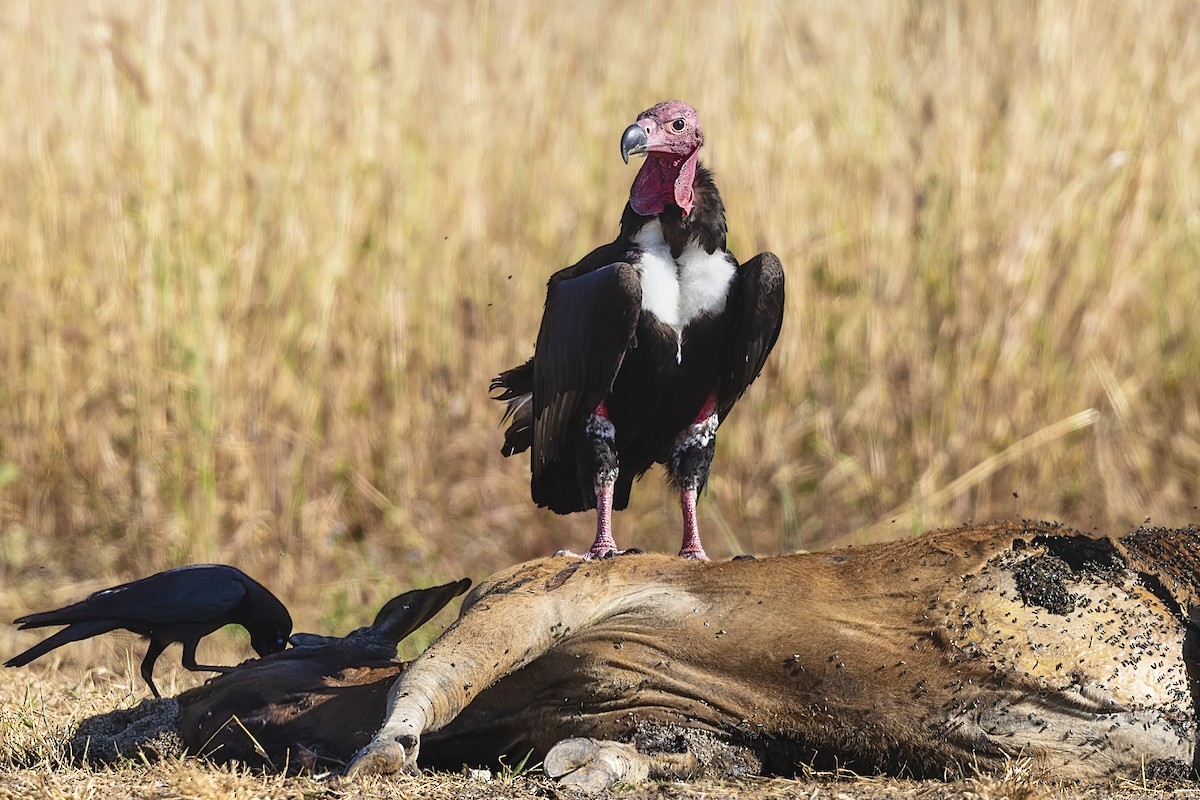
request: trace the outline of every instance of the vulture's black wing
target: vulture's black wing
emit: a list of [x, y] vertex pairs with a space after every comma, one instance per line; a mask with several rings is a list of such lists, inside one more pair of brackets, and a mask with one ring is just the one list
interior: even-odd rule
[[505, 434], [505, 442], [501, 449], [502, 456], [508, 457], [526, 451], [532, 444], [533, 426], [532, 402], [534, 362], [532, 357], [521, 365], [506, 370], [493, 379], [489, 387], [493, 399], [507, 404], [500, 425], [508, 425]]
[[[634, 341], [641, 305], [641, 286], [637, 269], [622, 260], [589, 271], [563, 270], [551, 278], [533, 360], [533, 437], [532, 470], [535, 483], [545, 465], [562, 459], [573, 439], [579, 435], [588, 416], [608, 394], [626, 353]], [[590, 255], [589, 260], [608, 249], [618, 250], [610, 245]]]
[[717, 398], [719, 419], [723, 422], [733, 406], [759, 374], [778, 337], [782, 325], [784, 310], [784, 275], [781, 263], [774, 254], [767, 252], [758, 255], [738, 268], [737, 281], [732, 301], [734, 316], [733, 333], [729, 346], [728, 366], [721, 376]]

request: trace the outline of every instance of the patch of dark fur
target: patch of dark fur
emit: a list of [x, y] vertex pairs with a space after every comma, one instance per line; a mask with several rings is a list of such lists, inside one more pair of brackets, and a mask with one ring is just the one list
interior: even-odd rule
[[1057, 536], [1039, 536], [1034, 538], [1034, 545], [1044, 546], [1049, 552], [1066, 563], [1073, 573], [1084, 573], [1093, 574], [1109, 581], [1115, 580], [1126, 565], [1109, 541], [1088, 539], [1082, 536], [1061, 537]]
[[763, 774], [762, 758], [750, 748], [731, 742], [727, 738], [708, 731], [669, 724], [642, 722], [635, 729], [633, 743], [639, 752], [652, 755], [677, 755], [681, 758], [665, 760], [651, 770], [650, 779], [686, 780], [702, 777], [711, 778], [742, 779]]
[[[1192, 625], [1188, 625], [1184, 636], [1183, 649], [1185, 666], [1188, 676], [1189, 690], [1192, 698], [1193, 720], [1200, 720], [1200, 629]], [[1192, 763], [1192, 775], [1200, 778], [1200, 747], [1194, 749]]]
[[1175, 530], [1160, 528], [1141, 528], [1123, 537], [1121, 542], [1145, 563], [1153, 564], [1158, 570], [1158, 574], [1152, 575], [1139, 569], [1139, 578], [1142, 584], [1163, 601], [1182, 619], [1188, 620], [1190, 609], [1182, 608], [1178, 596], [1187, 594], [1187, 590], [1200, 596], [1200, 573], [1196, 569], [1195, 553], [1200, 552], [1200, 527], [1193, 525], [1185, 529]]
[[1158, 599], [1181, 621], [1188, 622], [1188, 615], [1182, 608], [1172, 592], [1168, 590], [1158, 576], [1139, 571], [1138, 576], [1139, 582]]

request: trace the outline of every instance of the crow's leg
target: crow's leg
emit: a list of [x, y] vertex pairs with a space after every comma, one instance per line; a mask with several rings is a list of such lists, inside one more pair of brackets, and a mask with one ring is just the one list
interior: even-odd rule
[[197, 637], [183, 642], [183, 646], [182, 665], [190, 671], [201, 671], [221, 673], [226, 673], [232, 670], [232, 667], [220, 666], [201, 665], [196, 662], [196, 651], [201, 637]]
[[150, 689], [154, 698], [162, 698], [153, 680], [153, 671], [155, 663], [167, 647], [167, 643], [154, 638], [150, 638], [147, 650], [140, 667], [141, 676]]

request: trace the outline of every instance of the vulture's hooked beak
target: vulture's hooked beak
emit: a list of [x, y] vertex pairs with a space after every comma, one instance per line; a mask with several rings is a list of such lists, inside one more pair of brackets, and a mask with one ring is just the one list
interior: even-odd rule
[[621, 140], [621, 154], [624, 162], [628, 164], [630, 155], [647, 153], [648, 141], [646, 132], [639, 124], [633, 124], [624, 130]]

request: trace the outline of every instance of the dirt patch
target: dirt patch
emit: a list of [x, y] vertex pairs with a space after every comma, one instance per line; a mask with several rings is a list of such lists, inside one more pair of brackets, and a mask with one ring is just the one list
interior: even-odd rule
[[763, 763], [760, 757], [747, 748], [730, 743], [718, 735], [706, 731], [675, 725], [640, 723], [635, 733], [634, 743], [639, 752], [666, 757], [657, 769], [651, 768], [651, 779], [695, 779], [703, 775], [735, 780], [751, 778], [762, 774]]
[[63, 757], [70, 763], [95, 766], [111, 765], [120, 761], [143, 759], [150, 761], [181, 757], [186, 750], [178, 732], [179, 704], [174, 698], [152, 699], [144, 700], [133, 708], [119, 709], [84, 720], [64, 745]]

